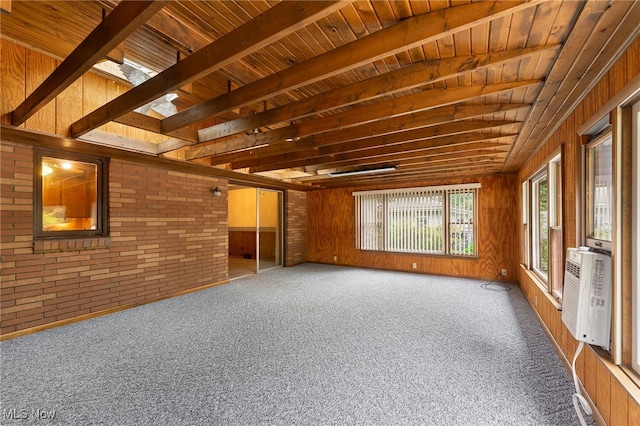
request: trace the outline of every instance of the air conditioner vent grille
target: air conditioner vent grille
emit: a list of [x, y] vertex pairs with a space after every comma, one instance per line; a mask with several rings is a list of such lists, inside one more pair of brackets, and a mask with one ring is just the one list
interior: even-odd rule
[[566, 271], [577, 278], [580, 278], [580, 273], [581, 269], [580, 264], [574, 262], [570, 260], [567, 260], [566, 265]]

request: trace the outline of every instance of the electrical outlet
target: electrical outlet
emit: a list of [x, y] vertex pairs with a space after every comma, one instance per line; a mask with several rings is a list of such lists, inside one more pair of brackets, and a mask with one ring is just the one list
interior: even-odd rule
[[412, 265], [413, 270], [414, 269], [417, 269], [417, 263], [414, 262]]
[[336, 262], [337, 262], [337, 257], [335, 254], [333, 257], [333, 261]]
[[502, 268], [501, 273], [502, 276], [506, 276], [507, 274], [507, 269], [503, 269]]

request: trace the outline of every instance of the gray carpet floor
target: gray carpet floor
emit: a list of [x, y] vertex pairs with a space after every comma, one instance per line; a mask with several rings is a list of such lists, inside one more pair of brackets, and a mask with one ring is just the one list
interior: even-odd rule
[[571, 402], [572, 382], [519, 289], [513, 286], [509, 292], [497, 285], [483, 286], [480, 281], [312, 264], [305, 264], [239, 279], [222, 286], [2, 342], [0, 346], [2, 386], [0, 391], [2, 424], [237, 425], [579, 425]]

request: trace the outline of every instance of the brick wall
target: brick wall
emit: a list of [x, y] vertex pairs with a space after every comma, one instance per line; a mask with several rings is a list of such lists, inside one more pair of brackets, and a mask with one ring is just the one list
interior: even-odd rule
[[287, 212], [286, 219], [286, 224], [287, 234], [285, 239], [286, 243], [286, 259], [285, 266], [291, 266], [306, 262], [307, 225], [307, 196], [306, 192], [290, 190], [287, 193], [286, 208]]
[[[227, 186], [226, 180], [177, 172], [114, 160], [110, 163], [110, 237], [92, 241], [66, 240], [44, 250], [42, 244], [33, 244], [33, 152], [31, 147], [1, 142], [1, 243], [2, 267], [0, 332], [4, 334], [78, 316], [157, 299], [185, 290], [226, 281], [228, 277]], [[208, 189], [218, 185], [223, 191], [223, 197], [213, 197]]]

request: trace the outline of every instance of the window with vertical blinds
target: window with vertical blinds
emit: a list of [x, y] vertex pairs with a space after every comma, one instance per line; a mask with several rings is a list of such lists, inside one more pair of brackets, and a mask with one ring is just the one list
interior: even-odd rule
[[467, 184], [432, 187], [425, 187], [394, 190], [368, 191], [354, 192], [356, 219], [355, 245], [357, 249], [396, 252], [432, 254], [442, 254], [462, 256], [475, 256], [477, 252], [475, 238], [476, 234], [477, 194], [480, 184]]

